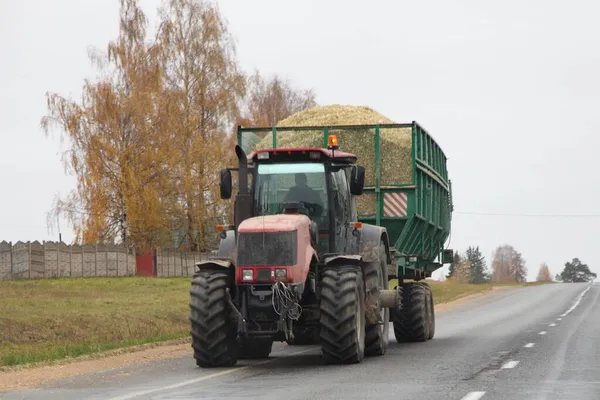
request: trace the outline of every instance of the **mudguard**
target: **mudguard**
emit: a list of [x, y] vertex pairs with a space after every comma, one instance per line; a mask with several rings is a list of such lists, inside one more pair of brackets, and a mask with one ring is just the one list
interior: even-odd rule
[[386, 248], [386, 263], [391, 265], [392, 261], [390, 251], [390, 246], [387, 231], [384, 227], [374, 225], [364, 224], [360, 230], [358, 248], [358, 254], [361, 255], [364, 262], [379, 262], [379, 250], [380, 242], [383, 241]]
[[345, 265], [353, 265], [362, 266], [362, 257], [359, 255], [335, 255], [333, 256], [326, 257], [323, 261], [326, 266]]
[[234, 275], [234, 264], [232, 260], [223, 258], [215, 258], [211, 259], [205, 260], [195, 263], [196, 269], [194, 273], [194, 278], [198, 276], [201, 272], [206, 271], [228, 271], [228, 275], [232, 278]]

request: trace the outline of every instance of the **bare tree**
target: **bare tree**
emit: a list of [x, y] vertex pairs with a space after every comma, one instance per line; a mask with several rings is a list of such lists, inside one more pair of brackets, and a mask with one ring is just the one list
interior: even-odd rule
[[291, 115], [304, 110], [317, 106], [313, 90], [300, 90], [294, 89], [288, 81], [285, 81], [276, 74], [266, 80], [257, 70], [253, 75], [248, 78], [248, 94], [246, 100], [246, 120], [251, 122], [255, 126], [271, 126], [275, 125], [280, 121]]

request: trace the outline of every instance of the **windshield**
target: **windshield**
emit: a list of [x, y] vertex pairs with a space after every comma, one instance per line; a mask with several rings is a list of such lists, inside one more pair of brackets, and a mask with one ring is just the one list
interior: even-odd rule
[[283, 164], [259, 164], [257, 171], [254, 195], [254, 215], [271, 215], [283, 212], [282, 201], [300, 201], [308, 209], [310, 218], [318, 224], [320, 230], [327, 228], [327, 204], [325, 174], [324, 164], [314, 163], [287, 163]]

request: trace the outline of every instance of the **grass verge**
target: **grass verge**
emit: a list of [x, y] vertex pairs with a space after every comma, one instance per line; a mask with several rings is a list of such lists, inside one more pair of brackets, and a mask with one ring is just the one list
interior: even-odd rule
[[[6, 367], [59, 360], [137, 345], [189, 337], [188, 309], [190, 278], [155, 278], [129, 277], [125, 278], [54, 279], [27, 281], [0, 281], [0, 367]], [[473, 294], [491, 290], [493, 285], [478, 285], [431, 282], [436, 304], [445, 303]]]
[[0, 281], [0, 366], [11, 366], [56, 360], [131, 346], [185, 337], [189, 335], [188, 309], [190, 278], [154, 278], [133, 277], [127, 278], [55, 279], [28, 281]]

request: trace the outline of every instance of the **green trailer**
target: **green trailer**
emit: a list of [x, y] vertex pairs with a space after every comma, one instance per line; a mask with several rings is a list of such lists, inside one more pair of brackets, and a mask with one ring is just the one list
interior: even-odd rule
[[[278, 137], [284, 135], [303, 135], [312, 136], [313, 143], [316, 135], [322, 136], [322, 147], [327, 148], [329, 135], [338, 138], [340, 150], [358, 155], [358, 165], [365, 159], [368, 163], [366, 174], [367, 178], [362, 196], [353, 196], [353, 202], [358, 209], [358, 219], [362, 222], [384, 227], [387, 231], [394, 268], [388, 268], [389, 279], [395, 278], [420, 280], [431, 276], [435, 270], [452, 261], [453, 251], [443, 247], [450, 234], [453, 207], [451, 182], [448, 177], [447, 159], [442, 149], [428, 132], [415, 121], [411, 123], [338, 126], [300, 126], [260, 128], [238, 128], [237, 137], [238, 143], [246, 152], [255, 149], [258, 143], [264, 143], [266, 133], [271, 148], [282, 148]], [[394, 173], [395, 166], [403, 172]]]

